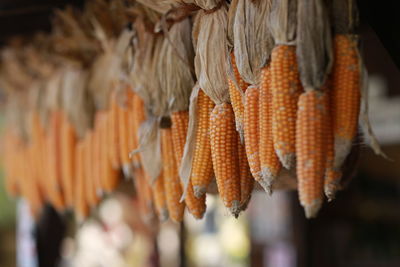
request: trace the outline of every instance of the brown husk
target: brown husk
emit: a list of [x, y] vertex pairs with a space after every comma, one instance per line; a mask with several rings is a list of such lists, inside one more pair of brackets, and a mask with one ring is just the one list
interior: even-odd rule
[[333, 30], [334, 34], [354, 34], [359, 22], [358, 15], [357, 3], [353, 0], [331, 0], [330, 5], [331, 15]]
[[320, 89], [323, 85], [329, 72], [333, 61], [332, 50], [332, 42], [330, 25], [329, 20], [329, 14], [325, 4], [325, 0], [298, 0], [297, 27], [297, 55], [301, 82], [305, 90], [311, 90]]
[[[195, 69], [200, 88], [217, 104], [218, 104], [230, 101], [229, 94], [226, 69], [228, 56], [227, 45], [227, 27], [227, 8], [224, 4], [218, 9], [212, 13], [208, 13], [204, 10], [199, 11], [195, 19], [196, 20], [193, 31], [198, 36], [194, 36], [196, 46], [195, 47]], [[203, 8], [210, 9], [217, 5], [212, 1], [205, 1], [199, 1]]]
[[91, 126], [91, 122], [93, 121], [94, 113], [94, 108], [93, 101], [90, 97], [87, 85], [88, 78], [89, 74], [85, 70], [75, 66], [69, 66], [64, 69], [64, 75], [62, 83], [62, 98], [63, 108], [65, 113], [67, 117], [74, 127], [77, 134], [80, 138], [83, 138], [87, 129]]
[[190, 92], [194, 84], [194, 75], [191, 70], [193, 70], [193, 63], [194, 53], [191, 41], [191, 27], [189, 18], [184, 20], [173, 25], [170, 30], [166, 33], [161, 50], [157, 73], [168, 101], [169, 111], [171, 112], [187, 110], [189, 105]]
[[[231, 43], [233, 40], [234, 54], [236, 59], [236, 63], [240, 74], [244, 81], [250, 84], [258, 85], [260, 72], [261, 68], [265, 66], [269, 59], [274, 44], [270, 29], [270, 25], [268, 18], [270, 11], [270, 0], [259, 0], [255, 1], [239, 0], [232, 6], [237, 8], [235, 14], [229, 14], [235, 17], [229, 19], [234, 21], [229, 23], [230, 29], [229, 28]], [[233, 75], [229, 76], [235, 81]]]

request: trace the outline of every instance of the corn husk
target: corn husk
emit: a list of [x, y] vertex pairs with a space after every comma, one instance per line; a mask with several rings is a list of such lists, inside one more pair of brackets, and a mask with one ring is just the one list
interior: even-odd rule
[[200, 88], [217, 104], [228, 102], [230, 101], [228, 88], [226, 68], [228, 55], [227, 46], [227, 8], [224, 4], [218, 9], [211, 13], [207, 13], [207, 9], [215, 8], [218, 4], [214, 1], [199, 1], [196, 3], [206, 10], [200, 10], [196, 16], [193, 31], [196, 35], [194, 36], [195, 44], [195, 69]]
[[174, 0], [161, 0], [163, 1], [155, 0], [137, 0], [137, 2], [161, 14], [164, 14], [173, 7]]
[[190, 98], [189, 115], [189, 119], [188, 128], [184, 150], [179, 171], [179, 175], [181, 180], [181, 184], [183, 185], [183, 194], [181, 200], [182, 202], [186, 195], [187, 190], [187, 186], [188, 186], [191, 173], [193, 159], [194, 155], [197, 126], [197, 104], [199, 91], [201, 90], [197, 82], [192, 91]]
[[[270, 11], [270, 0], [260, 0], [254, 1], [238, 0], [233, 2], [236, 9], [234, 14], [230, 14], [234, 18], [230, 18], [230, 25], [231, 29], [229, 31], [230, 39], [234, 48], [234, 53], [238, 69], [241, 76], [248, 84], [258, 85], [260, 72], [261, 68], [268, 62], [274, 44], [270, 30], [270, 25], [268, 18]], [[235, 81], [234, 77], [231, 73], [230, 77]]]
[[104, 52], [94, 62], [91, 70], [90, 79], [88, 85], [89, 90], [93, 97], [97, 109], [103, 110], [108, 108], [110, 94], [112, 89], [116, 89], [119, 80], [124, 79], [122, 68], [123, 68], [124, 58], [126, 52], [130, 44], [130, 41], [133, 35], [133, 32], [129, 30], [124, 30], [118, 38], [117, 40], [109, 40], [105, 39], [104, 30], [103, 32], [99, 25], [96, 32], [99, 39], [101, 40]]
[[162, 85], [162, 89], [165, 91], [168, 103], [169, 112], [173, 112], [187, 110], [189, 106], [190, 93], [194, 83], [193, 63], [194, 53], [191, 41], [191, 27], [189, 19], [186, 19], [173, 25], [169, 31], [165, 33], [166, 37], [164, 39], [160, 54], [160, 58], [158, 66], [158, 76]]
[[143, 123], [139, 129], [139, 149], [141, 161], [144, 170], [148, 175], [149, 181], [152, 185], [159, 176], [162, 170], [161, 146], [160, 145], [160, 136], [159, 129], [160, 119], [154, 116], [151, 116]]
[[331, 16], [333, 32], [336, 34], [354, 34], [359, 22], [357, 5], [354, 0], [332, 0], [330, 3]]
[[62, 105], [65, 113], [67, 117], [74, 127], [78, 136], [83, 139], [85, 133], [91, 126], [91, 122], [93, 121], [94, 113], [94, 107], [93, 102], [89, 94], [87, 85], [88, 77], [88, 72], [78, 67], [72, 66], [65, 68], [63, 77], [62, 86]]
[[[139, 130], [139, 148], [132, 153], [139, 153], [144, 170], [150, 180], [149, 182], [152, 183], [158, 178], [162, 168], [162, 162], [160, 150], [159, 124], [162, 116], [168, 114], [168, 101], [165, 90], [162, 85], [159, 76], [163, 74], [158, 72], [158, 65], [160, 60], [161, 50], [164, 40], [162, 35], [149, 31], [148, 22], [144, 19], [140, 18], [133, 24], [137, 34], [133, 40], [133, 48], [135, 52], [129, 77], [134, 91], [143, 99], [146, 109], [146, 115], [147, 119], [141, 126]], [[144, 9], [155, 16], [154, 11]]]
[[297, 27], [297, 44], [296, 48], [301, 82], [305, 90], [313, 90], [322, 88], [324, 84], [331, 67], [333, 58], [332, 53], [332, 45], [331, 30], [329, 20], [328, 21], [329, 14], [324, 0], [298, 0]]
[[297, 0], [272, 0], [272, 4], [270, 16], [270, 25], [271, 33], [274, 39], [276, 45], [293, 45], [296, 37], [297, 15]]

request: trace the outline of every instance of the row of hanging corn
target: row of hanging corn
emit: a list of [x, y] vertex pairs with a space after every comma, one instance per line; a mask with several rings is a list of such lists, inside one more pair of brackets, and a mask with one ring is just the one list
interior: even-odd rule
[[89, 0], [82, 12], [71, 8], [56, 12], [51, 34], [38, 34], [28, 40], [15, 39], [2, 52], [1, 83], [7, 94], [7, 124], [4, 136], [5, 150], [6, 186], [11, 195], [21, 195], [29, 201], [32, 211], [37, 214], [44, 202], [49, 202], [61, 211], [72, 208], [84, 219], [105, 194], [115, 190], [121, 177], [133, 178], [141, 214], [148, 219], [155, 212], [160, 220], [181, 221], [185, 209], [196, 218], [201, 218], [206, 210], [206, 191], [215, 178], [219, 195], [225, 205], [235, 217], [248, 206], [255, 180], [270, 194], [283, 180], [282, 169], [296, 175], [300, 202], [307, 217], [315, 217], [325, 196], [331, 201], [340, 187], [342, 166], [352, 147], [357, 131], [361, 95], [362, 65], [358, 49], [356, 4], [351, 0], [235, 0], [227, 2], [217, 0], [121, 1]]

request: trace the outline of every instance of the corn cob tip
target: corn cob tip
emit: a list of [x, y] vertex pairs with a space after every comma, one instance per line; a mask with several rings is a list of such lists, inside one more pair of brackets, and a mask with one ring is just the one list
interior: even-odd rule
[[205, 209], [203, 210], [195, 209], [197, 210], [191, 210], [190, 212], [195, 219], [199, 220], [203, 218], [204, 217]]
[[341, 168], [341, 166], [345, 160], [351, 149], [352, 144], [352, 140], [351, 140], [335, 135], [334, 144], [335, 157], [334, 160], [334, 168], [339, 169]]
[[238, 218], [239, 215], [242, 210], [241, 207], [242, 207], [240, 203], [241, 202], [237, 200], [233, 200], [232, 202], [231, 200], [231, 207], [230, 205], [229, 210], [234, 217], [237, 218]]
[[271, 195], [272, 193], [272, 185], [274, 182], [276, 178], [276, 176], [268, 167], [264, 167], [261, 171], [261, 178], [259, 182], [266, 192]]
[[277, 151], [276, 149], [276, 153], [281, 163], [286, 169], [290, 169], [294, 167], [295, 163], [295, 153], [285, 153], [282, 151], [278, 149]]
[[251, 199], [251, 195], [248, 195], [250, 196], [246, 199], [241, 201], [241, 211], [245, 211], [246, 210]]
[[165, 208], [164, 208], [160, 210], [158, 216], [159, 221], [162, 222], [166, 222], [168, 220], [169, 216], [168, 210]]
[[205, 186], [193, 186], [193, 191], [194, 195], [196, 198], [200, 198], [206, 193], [207, 189]]
[[317, 215], [322, 205], [322, 200], [318, 199], [319, 200], [314, 200], [311, 204], [307, 205], [307, 204], [302, 207], [304, 207], [305, 215], [307, 219], [315, 218]]
[[326, 178], [327, 177], [334, 177], [329, 183], [325, 184], [324, 189], [325, 194], [328, 200], [328, 202], [330, 202], [335, 199], [336, 193], [341, 189], [340, 182], [339, 184], [340, 180], [341, 172], [333, 170], [327, 170]]
[[131, 164], [124, 164], [122, 167], [123, 175], [126, 180], [132, 179], [133, 177], [133, 173]]

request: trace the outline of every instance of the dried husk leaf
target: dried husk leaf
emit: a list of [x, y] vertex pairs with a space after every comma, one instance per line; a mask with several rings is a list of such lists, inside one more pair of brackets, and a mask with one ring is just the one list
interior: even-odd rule
[[270, 16], [270, 25], [271, 33], [277, 46], [282, 44], [287, 45], [293, 45], [296, 37], [297, 15], [297, 0], [272, 0], [272, 4]]
[[238, 69], [241, 76], [247, 83], [257, 85], [259, 81], [260, 69], [265, 66], [270, 57], [271, 52], [274, 44], [270, 30], [270, 27], [268, 18], [270, 11], [270, 0], [254, 1], [242, 0], [238, 0], [233, 25], [233, 39], [234, 53]]
[[217, 0], [178, 0], [174, 0], [177, 2], [181, 2], [187, 4], [193, 4], [201, 8], [202, 9], [207, 11], [215, 9], [219, 7], [225, 1]]
[[172, 5], [174, 1], [168, 0], [161, 0], [163, 1], [157, 0], [137, 0], [139, 3], [161, 14], [165, 14], [166, 12], [172, 8]]
[[188, 109], [189, 105], [190, 92], [194, 84], [194, 78], [191, 70], [193, 70], [193, 65], [194, 53], [191, 41], [191, 27], [189, 18], [173, 25], [164, 39], [160, 54], [160, 58], [158, 68], [158, 76], [162, 85], [163, 90], [165, 90], [168, 102], [169, 110], [171, 112], [186, 110]]
[[191, 173], [193, 159], [194, 155], [197, 126], [197, 104], [199, 91], [201, 90], [197, 82], [193, 89], [190, 97], [189, 114], [189, 119], [188, 128], [184, 150], [179, 171], [179, 175], [183, 186], [183, 194], [181, 200], [182, 202], [185, 197], [187, 190], [187, 186], [188, 186]]
[[331, 67], [333, 58], [332, 53], [332, 42], [330, 25], [329, 20], [329, 14], [325, 4], [325, 0], [298, 0], [297, 27], [297, 51], [297, 55], [301, 82], [305, 90], [311, 90], [320, 89], [324, 84]]
[[[222, 5], [219, 9], [211, 13], [202, 10], [201, 9], [197, 15], [194, 31], [199, 34], [195, 38], [197, 41], [195, 51], [195, 70], [199, 85], [206, 94], [217, 104], [229, 102], [229, 95], [226, 70], [227, 66], [228, 51], [227, 50], [227, 9], [225, 5]], [[207, 4], [206, 1], [199, 1], [207, 7], [212, 9], [213, 5]]]
[[162, 162], [160, 144], [159, 123], [159, 119], [154, 116], [150, 116], [141, 126], [139, 129], [139, 146], [138, 151], [140, 155], [142, 165], [150, 180], [151, 185], [159, 176], [161, 172], [162, 168]]
[[124, 30], [117, 40], [109, 40], [104, 46], [104, 53], [99, 56], [95, 61], [92, 66], [90, 78], [88, 85], [89, 90], [93, 96], [95, 103], [97, 109], [107, 109], [109, 101], [108, 100], [112, 89], [115, 85], [122, 77], [122, 70], [125, 53], [129, 46], [133, 33], [131, 30]]
[[164, 40], [163, 36], [157, 36], [155, 41], [153, 53], [150, 65], [149, 72], [147, 73], [145, 79], [148, 81], [145, 81], [145, 89], [149, 90], [151, 99], [150, 100], [150, 105], [148, 105], [152, 114], [159, 117], [165, 116], [169, 114], [168, 107], [168, 100], [167, 93], [165, 89], [164, 84], [161, 83], [160, 76], [164, 75], [164, 73], [158, 73], [158, 66], [161, 59], [162, 54], [161, 53], [161, 49], [163, 45]]
[[379, 155], [383, 157], [388, 160], [391, 160], [383, 151], [376, 136], [373, 131], [370, 121], [369, 116], [368, 88], [368, 74], [365, 66], [360, 56], [359, 58], [360, 62], [360, 66], [361, 80], [362, 84], [360, 89], [361, 91], [361, 104], [359, 121], [364, 137], [371, 147], [376, 155]]
[[156, 36], [153, 34], [146, 31], [145, 22], [141, 19], [137, 19], [134, 26], [136, 31], [136, 36], [133, 40], [133, 48], [135, 52], [133, 57], [132, 68], [129, 74], [130, 80], [135, 91], [143, 100], [146, 106], [149, 106], [151, 102], [151, 96], [150, 91], [147, 87], [147, 78], [149, 74], [151, 66], [154, 45], [155, 45]]
[[358, 25], [359, 20], [358, 15], [357, 3], [353, 0], [332, 0], [330, 3], [330, 7], [332, 20], [333, 32], [336, 34], [350, 34], [355, 33], [356, 28]]
[[61, 69], [58, 69], [54, 71], [54, 73], [47, 79], [45, 87], [46, 95], [45, 105], [47, 109], [51, 111], [58, 110], [62, 108], [62, 93], [61, 95], [62, 89], [62, 85], [63, 73]]
[[93, 102], [88, 91], [87, 84], [88, 76], [88, 72], [78, 67], [74, 67], [70, 66], [72, 67], [65, 68], [63, 77], [62, 86], [62, 94], [63, 108], [69, 120], [72, 124], [77, 133], [80, 138], [83, 138], [86, 131], [91, 125], [94, 115], [93, 113], [94, 109]]
[[23, 141], [28, 141], [28, 130], [27, 125], [28, 127], [27, 120], [28, 116], [27, 115], [29, 111], [28, 106], [27, 94], [18, 91], [16, 92], [12, 92], [8, 97], [6, 104], [6, 111], [5, 115], [6, 119], [7, 127]]

